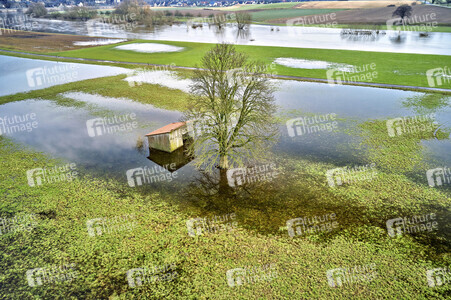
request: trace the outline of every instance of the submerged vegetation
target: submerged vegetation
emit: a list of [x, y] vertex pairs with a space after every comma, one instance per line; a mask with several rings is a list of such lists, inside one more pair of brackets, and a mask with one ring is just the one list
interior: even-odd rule
[[[376, 162], [378, 175], [369, 181], [359, 181], [332, 188], [327, 184], [326, 171], [341, 166], [279, 152], [269, 153], [278, 167], [278, 175], [271, 183], [259, 182], [238, 189], [232, 197], [218, 193], [218, 173], [207, 174], [199, 173], [189, 180], [189, 184], [157, 190], [151, 187], [131, 188], [123, 181], [114, 180], [107, 174], [95, 179], [80, 166], [78, 180], [49, 184], [32, 188], [27, 185], [26, 171], [38, 167], [51, 167], [63, 163], [18, 145], [6, 137], [0, 137], [0, 192], [3, 198], [0, 207], [1, 218], [10, 218], [18, 214], [36, 213], [36, 224], [30, 231], [8, 232], [0, 236], [4, 259], [0, 262], [3, 273], [0, 296], [23, 298], [34, 296], [46, 297], [109, 298], [127, 299], [137, 297], [177, 299], [194, 298], [205, 295], [219, 299], [238, 298], [276, 298], [282, 295], [297, 298], [411, 298], [423, 297], [445, 299], [450, 287], [446, 286], [428, 288], [425, 270], [450, 265], [449, 250], [449, 226], [447, 219], [451, 202], [450, 189], [429, 187], [420, 173], [396, 167], [411, 163], [406, 158], [421, 157], [421, 136], [407, 135], [391, 146], [389, 151], [383, 148], [386, 130], [384, 120], [363, 122], [358, 128], [366, 146], [362, 163]], [[69, 91], [80, 91], [114, 97], [124, 97], [160, 107], [183, 110], [187, 102], [186, 93], [155, 85], [143, 84], [130, 89], [121, 75], [68, 84], [0, 98], [1, 103], [32, 98], [56, 100], [58, 105], [78, 106], [57, 95]], [[74, 281], [31, 288], [27, 285], [25, 273], [30, 268], [74, 263], [78, 275]], [[396, 217], [421, 215], [435, 211], [439, 229], [392, 238], [387, 234], [385, 221]], [[375, 263], [377, 276], [373, 281], [333, 289], [327, 284], [326, 270], [333, 268], [347, 267]], [[277, 276], [272, 280], [232, 288], [227, 285], [226, 270], [259, 264], [275, 264]], [[128, 286], [126, 272], [133, 268], [157, 266], [174, 264], [177, 276], [174, 280], [149, 283], [137, 288]], [[233, 230], [190, 237], [185, 222], [191, 218], [221, 216], [233, 213], [237, 216]], [[313, 216], [321, 217], [334, 213], [339, 227], [291, 237], [288, 232], [287, 221], [294, 218]], [[131, 216], [135, 216], [133, 229], [93, 237], [88, 235], [86, 220], [103, 217]], [[433, 109], [442, 105], [447, 98], [427, 95], [420, 98], [410, 98], [405, 105]]]
[[[60, 164], [42, 154], [17, 146], [8, 139], [0, 137], [0, 155], [2, 163], [0, 187], [3, 197], [0, 209], [2, 217], [11, 217], [20, 213], [33, 213], [37, 215], [36, 226], [29, 231], [3, 234], [0, 248], [5, 255], [1, 263], [4, 273], [0, 293], [1, 297], [27, 297], [32, 295], [45, 297], [120, 298], [140, 297], [177, 299], [207, 295], [220, 299], [230, 298], [275, 297], [282, 294], [294, 297], [347, 298], [359, 294], [358, 299], [383, 297], [396, 298], [423, 296], [446, 299], [447, 287], [428, 288], [424, 272], [428, 269], [450, 264], [445, 239], [449, 226], [446, 221], [450, 200], [449, 191], [433, 189], [413, 182], [406, 176], [381, 172], [375, 180], [330, 189], [325, 180], [324, 172], [334, 166], [281, 155], [277, 155], [277, 163], [282, 166], [280, 175], [271, 185], [258, 184], [226, 201], [220, 194], [200, 197], [199, 183], [170, 194], [154, 190], [133, 189], [106, 177], [96, 179], [82, 172], [82, 177], [70, 183], [65, 182], [30, 188], [27, 184], [26, 169]], [[440, 230], [393, 238], [389, 237], [385, 229], [385, 220], [400, 216], [417, 215], [436, 210]], [[345, 266], [361, 265], [375, 262], [378, 276], [371, 283], [362, 283], [336, 289], [329, 288], [325, 275], [327, 269]], [[78, 276], [74, 281], [31, 288], [26, 285], [25, 270], [42, 266], [75, 263]], [[271, 281], [234, 288], [228, 287], [225, 273], [229, 269], [256, 264], [256, 260], [262, 264], [272, 263], [276, 266], [277, 277]], [[185, 221], [196, 216], [209, 217], [231, 213], [236, 213], [238, 225], [232, 231], [207, 234], [193, 238], [187, 234]], [[178, 276], [174, 281], [158, 282], [133, 289], [127, 285], [126, 272], [134, 267], [175, 264]], [[339, 225], [338, 229], [289, 238], [285, 224], [291, 218], [323, 215], [335, 212]], [[101, 217], [112, 217], [134, 215], [136, 222], [132, 230], [90, 237], [86, 229], [86, 220]], [[204, 280], [207, 273], [210, 280]]]
[[[442, 184], [439, 172], [431, 185], [430, 172], [441, 168], [451, 137], [449, 120], [451, 92], [418, 93], [357, 87], [273, 80], [272, 75], [304, 77], [303, 80], [330, 79], [328, 69], [341, 74], [336, 83], [361, 71], [364, 82], [430, 87], [426, 72], [434, 68], [444, 71], [451, 61], [450, 56], [297, 48], [138, 40], [120, 44], [143, 43], [145, 50], [157, 43], [180, 47], [177, 52], [142, 53], [116, 49], [118, 44], [87, 48], [73, 48], [74, 41], [87, 41], [77, 36], [11, 32], [10, 36], [0, 38], [0, 47], [31, 54], [11, 53], [5, 55], [38, 57], [30, 52], [41, 51], [52, 61], [87, 59], [82, 62], [142, 69], [125, 74], [79, 81], [0, 97], [0, 260], [0, 299], [422, 299], [449, 299], [451, 283], [431, 285], [430, 270], [451, 267], [451, 184]], [[191, 12], [152, 10], [140, 0], [124, 0], [112, 11], [101, 13], [77, 6], [58, 16], [52, 12], [47, 17], [89, 21], [107, 25], [154, 26], [189, 19], [187, 30], [203, 26], [205, 19], [220, 32], [229, 25], [225, 12], [194, 20]], [[273, 3], [267, 9], [246, 13], [237, 8], [235, 31], [249, 38], [248, 26], [252, 20], [263, 21], [283, 16], [296, 17], [319, 11], [323, 13], [337, 11], [294, 9], [298, 3]], [[183, 144], [170, 154], [149, 148], [147, 131], [163, 142]], [[16, 117], [22, 111], [24, 120], [37, 120], [32, 130], [12, 131], [3, 124]], [[65, 165], [76, 171], [72, 177], [62, 176], [50, 183], [45, 176]], [[346, 37], [383, 34], [375, 27], [368, 30], [344, 30]], [[40, 69], [11, 69], [26, 74], [28, 83], [41, 75]], [[272, 276], [253, 276], [268, 265]], [[146, 183], [146, 171], [163, 180]], [[271, 169], [271, 176], [256, 178], [257, 171]], [[437, 88], [450, 89], [451, 82], [443, 80]], [[303, 62], [310, 63], [311, 69], [300, 68]], [[249, 173], [256, 181], [245, 181]], [[51, 270], [46, 279], [42, 270]], [[71, 274], [61, 277], [58, 270]], [[33, 8], [42, 11], [41, 3]], [[21, 42], [27, 39], [41, 42]]]

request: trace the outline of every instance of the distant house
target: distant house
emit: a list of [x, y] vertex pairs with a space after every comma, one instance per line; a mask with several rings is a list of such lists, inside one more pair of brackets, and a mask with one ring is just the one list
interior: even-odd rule
[[178, 122], [169, 124], [150, 133], [146, 135], [148, 139], [149, 148], [164, 151], [170, 153], [183, 146], [183, 138], [187, 131], [187, 127], [185, 122]]

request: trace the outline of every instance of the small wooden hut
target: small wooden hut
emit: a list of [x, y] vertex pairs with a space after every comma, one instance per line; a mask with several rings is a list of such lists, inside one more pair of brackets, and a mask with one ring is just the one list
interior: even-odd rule
[[187, 131], [187, 127], [185, 122], [178, 122], [169, 124], [150, 133], [146, 135], [148, 139], [149, 148], [164, 151], [170, 153], [183, 146], [183, 138]]

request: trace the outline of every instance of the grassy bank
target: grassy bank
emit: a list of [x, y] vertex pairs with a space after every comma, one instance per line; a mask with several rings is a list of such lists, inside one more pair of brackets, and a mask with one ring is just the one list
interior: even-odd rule
[[97, 78], [60, 85], [54, 86], [49, 88], [0, 97], [0, 104], [28, 99], [33, 99], [37, 98], [58, 101], [61, 105], [69, 100], [59, 95], [65, 92], [81, 92], [97, 94], [108, 97], [121, 98], [128, 98], [146, 104], [151, 104], [157, 107], [170, 110], [178, 110], [183, 111], [186, 107], [186, 100], [187, 96], [183, 91], [171, 89], [157, 85], [144, 84], [135, 88], [131, 88], [127, 81], [123, 80], [127, 75], [117, 75], [119, 76]]
[[[361, 78], [361, 82], [367, 82], [429, 87], [425, 71], [435, 68], [441, 68], [451, 65], [451, 56], [415, 54], [336, 50], [254, 46], [248, 46], [236, 45], [237, 50], [247, 53], [252, 59], [264, 61], [269, 64], [279, 57], [294, 58], [325, 61], [352, 65], [360, 67], [374, 63], [376, 67], [377, 76], [372, 81]], [[190, 67], [196, 66], [202, 57], [213, 45], [204, 43], [196, 43], [165, 41], [153, 41], [137, 40], [132, 43], [162, 43], [176, 46], [185, 47], [184, 51], [169, 53], [138, 53], [133, 51], [115, 50], [116, 45], [103, 46], [71, 51], [57, 52], [52, 54], [63, 56], [81, 58], [102, 59], [116, 61], [134, 62], [183, 66]], [[326, 70], [318, 69], [303, 69], [291, 68], [279, 65], [274, 65], [276, 74], [327, 79]], [[451, 82], [445, 82], [440, 88], [451, 88]]]

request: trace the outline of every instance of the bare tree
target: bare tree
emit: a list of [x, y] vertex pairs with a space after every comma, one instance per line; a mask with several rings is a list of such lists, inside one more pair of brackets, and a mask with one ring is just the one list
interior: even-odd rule
[[211, 21], [211, 23], [217, 27], [219, 29], [223, 29], [225, 26], [227, 22], [227, 14], [223, 13], [219, 14], [214, 15]]
[[403, 21], [405, 17], [409, 18], [411, 15], [412, 11], [412, 7], [406, 4], [400, 6], [393, 12], [392, 16], [397, 16], [401, 17], [401, 21]]
[[43, 3], [31, 3], [27, 11], [26, 10], [26, 14], [33, 14], [34, 17], [42, 17], [46, 15], [47, 15], [48, 12]]
[[202, 70], [196, 70], [191, 88], [192, 96], [189, 108], [185, 116], [187, 120], [198, 120], [196, 135], [191, 150], [196, 157], [195, 164], [205, 170], [211, 170], [218, 165], [220, 169], [225, 170], [233, 166], [242, 166], [250, 158], [257, 160], [263, 158], [267, 152], [268, 145], [275, 140], [277, 130], [273, 116], [275, 108], [273, 95], [274, 87], [264, 73], [267, 68], [264, 64], [250, 61], [247, 56], [236, 51], [234, 46], [229, 44], [218, 44], [202, 58]]
[[235, 13], [235, 18], [238, 29], [241, 30], [248, 26], [251, 22], [251, 16], [249, 13], [243, 12], [239, 12]]

